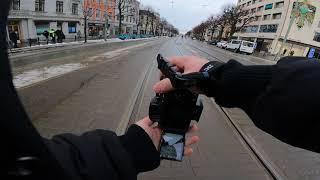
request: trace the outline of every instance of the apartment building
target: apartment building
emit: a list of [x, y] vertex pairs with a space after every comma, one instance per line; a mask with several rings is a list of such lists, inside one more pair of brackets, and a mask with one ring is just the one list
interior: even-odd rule
[[97, 32], [103, 29], [105, 22], [105, 13], [108, 12], [110, 22], [109, 27], [115, 23], [115, 0], [13, 0], [8, 19], [8, 32], [13, 31], [17, 32], [19, 39], [21, 43], [25, 42], [29, 39], [45, 38], [42, 34], [45, 30], [58, 29], [62, 30], [66, 37], [67, 38], [74, 38], [77, 34], [79, 30], [83, 36], [84, 32], [84, 25], [83, 12], [85, 1], [92, 10], [92, 14], [89, 19], [88, 23], [90, 32]]
[[263, 51], [268, 52], [271, 54], [277, 54], [280, 50], [281, 45], [289, 27], [291, 14], [295, 14], [296, 18], [288, 36], [288, 40], [281, 53], [283, 55], [310, 56], [312, 55], [318, 59], [320, 46], [320, 1], [318, 0], [299, 0], [299, 10], [296, 12], [295, 3], [296, 0], [239, 0], [238, 5], [244, 10], [248, 12], [248, 17], [253, 17], [253, 21], [239, 32], [234, 35], [239, 37], [238, 38], [257, 42], [257, 51]]
[[[123, 3], [124, 9], [123, 7], [122, 18], [122, 29], [120, 33], [135, 34], [139, 33], [138, 32], [139, 11], [140, 7], [140, 2], [136, 0], [124, 0]], [[117, 34], [119, 34], [119, 22], [120, 18], [119, 14], [119, 10], [117, 7], [115, 12], [116, 14], [116, 24], [114, 29], [114, 33]], [[120, 0], [116, 0], [117, 6]]]
[[[108, 23], [108, 30], [110, 35], [115, 35], [114, 28], [116, 25], [116, 0], [79, 0], [82, 2], [82, 6], [84, 6], [79, 10], [81, 11], [85, 10], [86, 11], [90, 10], [90, 14], [88, 18], [88, 31], [89, 36], [95, 36], [99, 35], [99, 32], [104, 31], [106, 23]], [[81, 14], [81, 20], [82, 24], [84, 23], [82, 18], [83, 14]]]

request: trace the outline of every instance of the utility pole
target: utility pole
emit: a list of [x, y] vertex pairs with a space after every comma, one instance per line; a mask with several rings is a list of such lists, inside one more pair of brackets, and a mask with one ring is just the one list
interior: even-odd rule
[[[288, 36], [294, 23], [295, 17], [292, 11], [291, 13], [290, 22], [286, 33], [282, 43], [280, 49], [276, 55], [274, 60], [277, 61], [278, 57], [280, 57], [284, 46], [287, 42]], [[295, 11], [297, 12], [299, 9], [299, 0], [297, 0], [294, 2], [295, 6]], [[290, 6], [289, 7], [290, 9]]]
[[172, 9], [174, 5], [174, 1], [173, 0], [170, 2], [172, 5]]

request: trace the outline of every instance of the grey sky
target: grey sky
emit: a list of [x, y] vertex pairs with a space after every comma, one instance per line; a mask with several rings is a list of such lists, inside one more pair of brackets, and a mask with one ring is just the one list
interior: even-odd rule
[[156, 11], [160, 12], [161, 16], [166, 18], [169, 22], [176, 26], [180, 31], [184, 33], [191, 29], [205, 19], [211, 15], [220, 12], [221, 7], [225, 4], [236, 3], [238, 0], [173, 0], [173, 8], [172, 5], [171, 0], [139, 0], [144, 6], [149, 5], [153, 7]]

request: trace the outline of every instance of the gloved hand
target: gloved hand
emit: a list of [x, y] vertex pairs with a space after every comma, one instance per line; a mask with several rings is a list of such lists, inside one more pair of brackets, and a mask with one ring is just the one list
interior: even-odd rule
[[[179, 72], [186, 74], [197, 72], [206, 72], [207, 76], [207, 79], [200, 82], [199, 83], [198, 87], [193, 87], [191, 90], [194, 92], [207, 95], [208, 97], [212, 97], [214, 96], [216, 79], [215, 80], [215, 75], [217, 74], [219, 67], [220, 67], [225, 63], [221, 63], [216, 61], [212, 61], [210, 62], [206, 59], [201, 58], [194, 56], [177, 56], [169, 58], [168, 59], [171, 64], [175, 66], [174, 69]], [[168, 78], [166, 78], [156, 84], [155, 84], [153, 88], [156, 93], [163, 93], [168, 92], [174, 90], [173, 86]]]

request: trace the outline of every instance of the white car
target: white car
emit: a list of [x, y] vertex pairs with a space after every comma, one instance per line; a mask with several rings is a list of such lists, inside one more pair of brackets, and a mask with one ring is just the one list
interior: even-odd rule
[[231, 40], [227, 45], [226, 49], [229, 50], [239, 51], [242, 41], [240, 40]]
[[240, 48], [240, 52], [246, 53], [247, 54], [251, 54], [253, 53], [256, 46], [256, 43], [248, 41], [242, 41]]
[[220, 48], [226, 48], [228, 42], [226, 41], [221, 41], [219, 42], [218, 42], [216, 46]]

